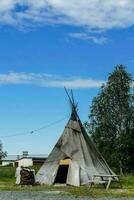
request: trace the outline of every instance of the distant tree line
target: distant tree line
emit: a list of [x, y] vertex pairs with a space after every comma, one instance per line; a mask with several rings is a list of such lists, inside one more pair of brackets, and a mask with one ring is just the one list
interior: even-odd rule
[[114, 70], [109, 76], [107, 82], [103, 84], [98, 95], [95, 97], [93, 99], [89, 116], [89, 122], [85, 124], [88, 129], [89, 133], [97, 147], [111, 167], [113, 167], [116, 171], [120, 171], [120, 173], [128, 173], [133, 172], [134, 168], [134, 93], [133, 86], [134, 88], [132, 76], [128, 73], [123, 65], [117, 65]]

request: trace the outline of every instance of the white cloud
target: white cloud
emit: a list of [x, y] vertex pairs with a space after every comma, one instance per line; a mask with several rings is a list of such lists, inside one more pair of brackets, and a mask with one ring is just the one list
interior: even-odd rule
[[13, 73], [4, 74], [0, 74], [0, 85], [7, 84], [26, 84], [35, 85], [43, 87], [44, 87], [63, 88], [64, 86], [68, 88], [97, 88], [101, 86], [105, 81], [101, 80], [94, 80], [90, 78], [72, 77], [61, 77], [56, 75], [46, 74], [25, 73], [15, 73], [11, 72]]
[[33, 24], [38, 25], [38, 24], [42, 25], [46, 24], [66, 24], [78, 26], [85, 27], [89, 29], [106, 29], [104, 30], [115, 28], [125, 28], [134, 25], [134, 0], [0, 0], [0, 24], [8, 24], [18, 26], [32, 26]]
[[93, 42], [94, 43], [101, 45], [107, 44], [109, 41], [106, 37], [92, 35], [88, 33], [85, 33], [79, 32], [77, 33], [73, 33], [69, 34], [69, 36], [76, 39], [80, 39]]

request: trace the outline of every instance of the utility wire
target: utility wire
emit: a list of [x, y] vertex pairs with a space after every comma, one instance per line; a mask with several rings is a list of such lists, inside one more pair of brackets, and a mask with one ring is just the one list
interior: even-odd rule
[[19, 136], [24, 135], [33, 134], [39, 131], [50, 127], [61, 122], [67, 118], [67, 116], [59, 120], [53, 122], [49, 124], [43, 126], [39, 128], [29, 131], [21, 133], [15, 134], [4, 135], [0, 136], [0, 138], [5, 138]]

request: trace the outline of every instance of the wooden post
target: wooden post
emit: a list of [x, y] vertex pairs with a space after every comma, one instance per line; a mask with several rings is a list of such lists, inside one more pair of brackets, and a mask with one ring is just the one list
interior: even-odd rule
[[123, 175], [123, 170], [122, 165], [122, 161], [120, 159], [119, 163], [120, 171], [120, 175]]

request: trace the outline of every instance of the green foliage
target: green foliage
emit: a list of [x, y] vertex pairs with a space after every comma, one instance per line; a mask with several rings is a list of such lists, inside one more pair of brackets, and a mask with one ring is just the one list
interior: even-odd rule
[[93, 136], [92, 137], [98, 148], [110, 165], [114, 168], [118, 169], [122, 167], [124, 172], [131, 172], [134, 168], [134, 157], [132, 151], [134, 144], [134, 97], [132, 93], [132, 87], [131, 89], [132, 81], [132, 77], [121, 64], [115, 67], [113, 72], [109, 75], [108, 80], [101, 88], [100, 92], [97, 97], [94, 98], [92, 103], [91, 110], [89, 117], [90, 122], [88, 126], [89, 133]]

